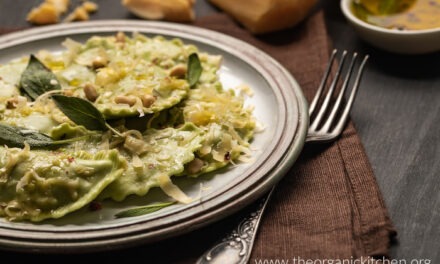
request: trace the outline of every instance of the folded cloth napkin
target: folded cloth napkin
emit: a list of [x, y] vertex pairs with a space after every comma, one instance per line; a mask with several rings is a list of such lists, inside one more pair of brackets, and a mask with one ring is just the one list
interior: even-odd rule
[[[387, 256], [391, 236], [395, 234], [372, 170], [353, 124], [350, 123], [339, 140], [333, 143], [324, 145], [306, 145], [299, 159], [278, 186], [263, 218], [251, 257], [251, 263], [267, 260], [291, 260], [284, 263], [307, 263], [300, 260], [346, 260], [382, 256]], [[293, 29], [258, 37], [253, 36], [224, 14], [217, 14], [198, 19], [196, 25], [224, 33], [241, 39], [263, 50], [272, 56], [288, 69], [300, 84], [308, 100], [312, 98], [318, 86], [329, 57], [330, 45], [326, 31], [322, 12], [318, 12]], [[243, 213], [238, 212], [235, 217], [230, 217], [191, 233], [152, 244], [135, 246], [131, 248], [109, 252], [93, 254], [101, 260], [111, 260], [133, 256], [148, 263], [194, 263], [200, 255], [231, 229], [235, 224], [235, 218], [243, 217]], [[2, 256], [11, 256], [15, 260], [34, 256], [19, 254], [0, 252]], [[61, 256], [45, 255], [41, 258], [59, 260]], [[68, 258], [83, 258], [83, 254]]]
[[[253, 264], [255, 260], [310, 259], [354, 259], [383, 256], [387, 256], [391, 237], [396, 234], [390, 220], [374, 175], [354, 126], [350, 123], [339, 140], [332, 144], [324, 145], [306, 145], [299, 159], [278, 186], [264, 216], [251, 258]], [[198, 25], [239, 38], [265, 51], [277, 60], [289, 70], [299, 83], [307, 99], [311, 101], [319, 84], [331, 50], [322, 12], [318, 12], [293, 29], [259, 37], [253, 36], [222, 15], [213, 16], [198, 20]]]

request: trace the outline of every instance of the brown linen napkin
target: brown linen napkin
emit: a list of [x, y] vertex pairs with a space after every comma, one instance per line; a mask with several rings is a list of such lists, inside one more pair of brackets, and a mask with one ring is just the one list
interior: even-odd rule
[[[251, 261], [269, 259], [291, 259], [299, 257], [303, 259], [353, 259], [370, 256], [387, 256], [391, 237], [395, 233], [373, 173], [353, 124], [350, 123], [338, 141], [328, 145], [306, 145], [299, 159], [294, 166], [281, 181], [262, 221], [261, 229], [252, 254]], [[241, 39], [265, 51], [287, 68], [298, 81], [310, 103], [319, 84], [331, 50], [324, 22], [323, 13], [315, 14], [294, 29], [259, 37], [253, 36], [222, 15], [214, 16], [199, 20], [197, 24]]]
[[[317, 145], [307, 145], [297, 162], [279, 185], [264, 217], [258, 238], [252, 255], [251, 260], [266, 259], [291, 259], [298, 257], [305, 259], [345, 259], [387, 255], [391, 236], [395, 233], [389, 218], [372, 170], [353, 125], [349, 124], [340, 140], [327, 146]], [[330, 47], [322, 13], [317, 13], [294, 29], [257, 38], [245, 31], [223, 16], [214, 16], [198, 21], [199, 25], [239, 38], [256, 46], [271, 55], [289, 70], [300, 84], [308, 100], [312, 98], [319, 84], [325, 66], [328, 60]]]
[[[264, 216], [251, 258], [249, 263], [257, 263], [261, 260], [291, 260], [284, 263], [307, 263], [299, 260], [354, 259], [370, 256], [387, 256], [391, 236], [395, 234], [370, 165], [353, 125], [349, 124], [341, 138], [336, 143], [325, 145], [306, 145], [299, 159], [278, 186]], [[328, 60], [330, 47], [322, 13], [317, 13], [293, 29], [260, 37], [254, 37], [235, 23], [225, 15], [219, 14], [198, 19], [196, 25], [228, 34], [241, 39], [263, 50], [275, 58], [290, 71], [300, 84], [308, 100], [312, 99]], [[233, 216], [192, 233], [152, 244], [142, 245], [127, 249], [109, 252], [92, 254], [102, 260], [116, 261], [116, 259], [134, 257], [147, 263], [194, 263], [200, 255], [234, 226]], [[17, 260], [36, 256], [22, 254], [0, 252], [0, 256]], [[64, 259], [64, 256], [46, 255], [38, 257], [47, 261]], [[89, 255], [68, 256], [71, 259], [82, 258]], [[240, 218], [241, 212], [234, 216]]]

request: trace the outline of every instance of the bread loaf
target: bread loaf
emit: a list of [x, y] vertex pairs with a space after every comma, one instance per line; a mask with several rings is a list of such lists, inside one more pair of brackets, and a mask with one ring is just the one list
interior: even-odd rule
[[297, 24], [305, 18], [318, 0], [209, 0], [215, 5], [233, 17], [253, 33], [258, 34], [280, 30], [291, 27]]
[[122, 0], [122, 4], [127, 7], [130, 11], [141, 18], [157, 20], [164, 20], [176, 22], [188, 22], [193, 21], [195, 17], [193, 7], [195, 0]]

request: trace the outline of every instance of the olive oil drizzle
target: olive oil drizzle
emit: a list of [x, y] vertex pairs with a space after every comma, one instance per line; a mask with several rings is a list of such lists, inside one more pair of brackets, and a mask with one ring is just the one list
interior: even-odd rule
[[368, 23], [385, 28], [401, 30], [419, 30], [436, 28], [440, 27], [440, 0], [360, 0], [353, 1], [352, 9], [355, 15], [362, 20]]

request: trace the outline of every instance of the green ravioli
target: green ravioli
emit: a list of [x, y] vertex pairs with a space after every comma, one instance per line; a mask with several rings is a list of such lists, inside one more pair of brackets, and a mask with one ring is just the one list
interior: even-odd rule
[[121, 201], [127, 196], [133, 194], [143, 196], [148, 192], [150, 188], [161, 186], [158, 177], [169, 177], [183, 172], [185, 164], [193, 160], [195, 151], [200, 148], [202, 139], [202, 131], [192, 124], [188, 123], [178, 129], [172, 128], [168, 128], [160, 130], [152, 129], [148, 130], [143, 136], [143, 140], [147, 145], [145, 151], [138, 155], [139, 159], [137, 163], [129, 154], [128, 156], [129, 164], [123, 175], [107, 187], [100, 196], [101, 199], [107, 198], [111, 198], [117, 201]]
[[14, 148], [10, 149], [1, 147], [0, 152], [0, 215], [12, 221], [26, 220], [39, 221], [49, 218], [59, 218], [86, 205], [95, 199], [100, 192], [109, 184], [121, 176], [126, 164], [125, 160], [120, 156], [116, 150], [102, 151], [92, 154], [85, 151], [70, 152], [54, 151], [40, 151]]
[[[180, 39], [166, 39], [160, 36], [149, 37], [136, 33], [129, 37], [119, 32], [113, 36], [92, 36], [84, 44], [68, 39], [62, 43], [67, 49], [61, 52], [41, 51], [0, 66], [0, 121], [3, 131], [0, 135], [0, 141], [8, 146], [0, 146], [0, 216], [11, 221], [31, 221], [36, 222], [51, 218], [59, 218], [83, 207], [95, 199], [122, 201], [129, 195], [145, 196], [152, 187], [159, 187], [176, 202], [187, 203], [193, 201], [172, 182], [172, 177], [190, 176], [195, 177], [218, 169], [238, 161], [250, 162], [250, 142], [256, 129], [256, 120], [252, 115], [253, 107], [246, 105], [246, 97], [237, 89], [224, 90], [218, 74], [222, 57], [199, 51], [196, 46], [185, 44]], [[38, 60], [38, 67], [27, 67], [30, 57], [34, 64]], [[23, 84], [32, 84], [24, 91]]]

